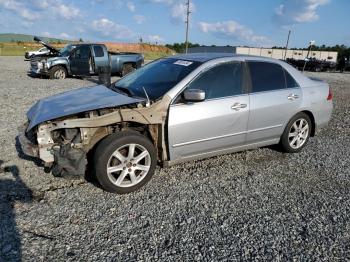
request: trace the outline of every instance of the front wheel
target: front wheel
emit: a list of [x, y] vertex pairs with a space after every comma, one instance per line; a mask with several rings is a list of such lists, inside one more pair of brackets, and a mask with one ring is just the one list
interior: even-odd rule
[[110, 135], [101, 141], [97, 147], [94, 156], [95, 175], [102, 188], [107, 191], [119, 194], [126, 194], [137, 190], [146, 184], [151, 178], [155, 171], [157, 160], [157, 156], [155, 148], [150, 140], [144, 136], [136, 132], [130, 131], [124, 131], [119, 133]]
[[50, 79], [65, 79], [67, 76], [67, 72], [65, 68], [61, 66], [55, 66], [51, 69], [50, 69], [49, 73]]
[[312, 123], [308, 115], [302, 112], [297, 114], [290, 120], [285, 129], [283, 134], [282, 134], [280, 143], [283, 150], [289, 153], [295, 153], [301, 151], [302, 149], [307, 143], [309, 139], [312, 128]]

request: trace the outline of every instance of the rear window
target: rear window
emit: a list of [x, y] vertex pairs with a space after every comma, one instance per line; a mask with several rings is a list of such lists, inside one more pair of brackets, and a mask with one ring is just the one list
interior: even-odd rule
[[274, 63], [264, 62], [248, 62], [251, 77], [252, 85], [252, 92], [259, 92], [277, 90], [286, 88], [286, 81], [285, 77], [284, 70], [280, 65]]
[[104, 55], [103, 48], [100, 46], [94, 46], [93, 49], [94, 49], [95, 57], [103, 57]]

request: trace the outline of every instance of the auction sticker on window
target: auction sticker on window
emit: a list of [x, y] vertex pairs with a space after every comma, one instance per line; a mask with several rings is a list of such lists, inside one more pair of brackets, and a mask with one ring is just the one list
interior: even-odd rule
[[174, 64], [179, 65], [186, 66], [186, 67], [191, 65], [193, 62], [182, 60], [176, 60], [178, 61], [174, 62]]

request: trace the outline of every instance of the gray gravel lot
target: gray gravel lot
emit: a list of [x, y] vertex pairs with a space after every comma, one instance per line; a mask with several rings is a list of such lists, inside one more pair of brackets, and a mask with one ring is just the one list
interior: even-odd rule
[[129, 195], [120, 196], [107, 193], [85, 180], [67, 180], [55, 178], [34, 163], [20, 158], [14, 145], [17, 129], [25, 120], [25, 112], [37, 99], [77, 87], [93, 85], [91, 81], [76, 79], [57, 80], [37, 79], [27, 76], [28, 63], [19, 57], [0, 57], [0, 164], [0, 261], [82, 261], [165, 260], [169, 261], [190, 260], [296, 260], [308, 261], [318, 260], [333, 261], [350, 259], [350, 169], [349, 165], [350, 143], [350, 74], [328, 73], [311, 74], [329, 82], [333, 88], [335, 109], [330, 125], [311, 140], [308, 146], [299, 154], [284, 154], [272, 149], [266, 148], [212, 158], [180, 165], [167, 169], [158, 169], [150, 183], [140, 191]]

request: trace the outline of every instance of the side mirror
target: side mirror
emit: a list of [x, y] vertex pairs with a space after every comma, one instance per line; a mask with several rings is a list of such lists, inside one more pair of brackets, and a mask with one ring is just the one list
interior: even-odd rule
[[205, 100], [205, 92], [203, 90], [197, 89], [189, 89], [184, 91], [184, 98], [186, 102], [200, 102]]

